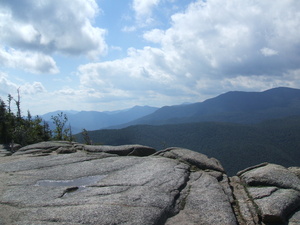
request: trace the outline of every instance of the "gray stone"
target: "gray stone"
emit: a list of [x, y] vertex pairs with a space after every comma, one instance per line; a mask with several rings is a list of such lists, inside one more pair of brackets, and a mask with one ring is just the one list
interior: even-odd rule
[[69, 148], [63, 147], [61, 147], [56, 150], [57, 154], [66, 154], [75, 153], [77, 150], [73, 147], [67, 147]]
[[290, 219], [289, 220], [289, 221], [288, 225], [299, 225], [300, 223], [300, 210], [298, 211], [292, 215]]
[[300, 167], [289, 167], [288, 170], [295, 174], [300, 180]]
[[219, 225], [228, 224], [237, 224], [229, 199], [217, 179], [213, 177], [202, 171], [192, 173], [186, 188], [188, 193], [186, 195], [180, 202], [182, 208], [178, 214], [168, 220], [167, 220], [166, 224], [216, 224], [214, 225], [221, 224]]
[[281, 188], [289, 188], [294, 189], [298, 191], [300, 191], [300, 179], [293, 173], [284, 167], [279, 165], [271, 164], [267, 164], [267, 165], [249, 170], [245, 172], [240, 174], [241, 179], [247, 184], [251, 186], [275, 186]]
[[253, 225], [258, 224], [260, 223], [259, 214], [254, 203], [250, 197], [248, 195], [247, 191], [241, 181], [239, 177], [235, 176], [231, 178], [230, 179], [230, 184], [232, 188], [235, 201], [233, 205], [234, 210], [237, 217], [237, 219], [240, 225]]
[[16, 144], [0, 144], [0, 157], [3, 156], [8, 156], [13, 155], [11, 154], [21, 148], [21, 146], [22, 145], [18, 144], [14, 143]]
[[85, 145], [82, 149], [88, 152], [103, 152], [112, 154], [116, 154], [120, 156], [148, 156], [153, 154], [157, 151], [156, 150], [150, 147], [141, 145], [125, 145], [117, 146], [99, 145]]
[[296, 174], [290, 169], [287, 169], [282, 166], [273, 164], [262, 164], [255, 167], [249, 168], [239, 173], [239, 175], [244, 183], [249, 186], [247, 187], [247, 191], [257, 206], [261, 217], [263, 222], [268, 224], [271, 223], [283, 224], [287, 223], [289, 217], [295, 213], [300, 207], [300, 181]]
[[12, 153], [6, 149], [5, 148], [1, 148], [1, 145], [0, 148], [0, 157], [7, 156], [11, 155]]
[[283, 223], [287, 222], [289, 216], [295, 212], [300, 206], [300, 192], [290, 189], [266, 188], [248, 188], [249, 193], [253, 197], [255, 202], [260, 210], [263, 222], [268, 223]]
[[255, 199], [260, 199], [265, 198], [271, 196], [274, 192], [279, 190], [279, 188], [275, 187], [249, 187], [248, 186], [247, 191], [250, 193], [252, 198]]
[[[81, 152], [65, 155], [52, 155], [40, 157], [13, 156], [2, 158], [0, 169], [0, 200], [1, 208], [0, 212], [1, 224], [27, 224], [23, 221], [30, 221], [30, 224], [43, 224], [51, 222], [55, 224], [162, 224], [169, 216], [174, 214], [174, 203], [181, 189], [187, 180], [189, 172], [189, 166], [171, 159], [160, 157], [112, 157], [108, 154], [99, 153], [90, 155]], [[95, 175], [103, 175], [103, 177], [93, 184], [78, 186], [56, 186], [59, 182], [64, 185], [71, 181], [72, 185], [74, 180]], [[53, 182], [53, 186], [42, 186], [43, 181]]]
[[281, 166], [270, 164], [263, 164], [249, 168], [239, 173], [239, 177], [228, 178], [218, 160], [206, 156], [186, 149], [178, 148], [171, 148], [152, 154], [156, 151], [149, 147], [138, 145], [114, 146], [89, 146], [77, 143], [63, 142], [44, 142], [22, 148], [11, 156], [0, 157], [0, 224], [67, 224], [126, 224], [130, 225], [153, 224], [236, 224], [242, 225], [280, 223], [299, 224], [299, 207], [300, 200], [298, 180], [294, 169], [287, 169]]
[[16, 152], [13, 154], [16, 155], [31, 154], [50, 153], [62, 147], [65, 148], [72, 148], [74, 143], [65, 141], [51, 141], [47, 142], [42, 142], [26, 146], [21, 148]]
[[210, 170], [214, 170], [222, 172], [224, 172], [224, 170], [222, 166], [219, 161], [213, 158], [208, 158], [206, 155], [192, 151], [187, 149], [179, 148], [169, 148], [164, 150], [163, 150], [156, 153], [156, 155], [158, 155], [182, 161], [203, 170], [207, 169]]

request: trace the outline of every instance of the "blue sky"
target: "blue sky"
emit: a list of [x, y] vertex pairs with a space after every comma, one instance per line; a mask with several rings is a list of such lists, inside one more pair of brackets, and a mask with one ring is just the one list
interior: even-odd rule
[[91, 110], [102, 111], [123, 109], [138, 105], [160, 106], [202, 101], [228, 91], [260, 91], [279, 86], [300, 88], [300, 0], [267, 0], [263, 1], [253, 0], [193, 0], [40, 0], [0, 0], [0, 97], [6, 101], [9, 93], [16, 97], [18, 87], [21, 94], [21, 104], [24, 115], [29, 108], [32, 114], [41, 114], [57, 110]]

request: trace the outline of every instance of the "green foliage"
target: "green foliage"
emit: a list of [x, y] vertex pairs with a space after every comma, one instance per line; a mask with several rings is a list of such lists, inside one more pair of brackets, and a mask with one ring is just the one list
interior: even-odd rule
[[92, 142], [88, 134], [88, 131], [85, 129], [83, 129], [81, 133], [83, 139], [85, 144], [90, 145], [92, 144]]
[[70, 124], [68, 128], [65, 127], [66, 123], [68, 120], [67, 115], [62, 112], [56, 115], [51, 117], [52, 121], [53, 122], [55, 126], [53, 139], [56, 140], [60, 140], [73, 141], [73, 137], [71, 128]]
[[[49, 125], [45, 122], [39, 117], [32, 118], [32, 117], [29, 111], [28, 112], [27, 118], [23, 118], [21, 114], [20, 101], [20, 96], [18, 90], [18, 97], [16, 101], [11, 95], [8, 95], [8, 107], [5, 103], [0, 97], [0, 143], [8, 144], [13, 143], [18, 143], [22, 145], [22, 146], [42, 141], [48, 141], [51, 136], [51, 132], [49, 129]], [[11, 110], [11, 103], [14, 99], [17, 107], [17, 111], [16, 116]]]

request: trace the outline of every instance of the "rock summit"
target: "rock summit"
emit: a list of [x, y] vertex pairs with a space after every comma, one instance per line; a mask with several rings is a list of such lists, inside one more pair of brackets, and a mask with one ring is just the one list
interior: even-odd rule
[[300, 224], [300, 167], [287, 168], [279, 165], [267, 163], [257, 165], [239, 172], [236, 176], [228, 177], [221, 164], [218, 160], [187, 149], [177, 148], [170, 148], [160, 151], [146, 146], [136, 145], [112, 146], [93, 146], [67, 142], [43, 142], [21, 148], [13, 153], [4, 145], [0, 146], [0, 224], [52, 224], [99, 224], [103, 225], [122, 224], [135, 225], [166, 224], [170, 225], [179, 224], [235, 225], [268, 224], [288, 224], [293, 225]]

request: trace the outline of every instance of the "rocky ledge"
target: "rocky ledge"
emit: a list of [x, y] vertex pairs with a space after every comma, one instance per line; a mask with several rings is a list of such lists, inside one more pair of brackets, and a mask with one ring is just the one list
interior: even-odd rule
[[138, 145], [114, 146], [89, 146], [76, 143], [62, 142], [44, 142], [21, 148], [12, 154], [3, 147], [0, 151], [0, 224], [124, 224], [132, 225], [159, 224], [219, 224], [223, 225], [238, 224], [242, 225], [261, 224], [300, 224], [300, 167], [286, 168], [279, 165], [265, 163], [240, 171], [235, 177], [228, 177], [219, 161], [189, 150], [180, 148], [169, 148], [158, 152], [149, 147]]

